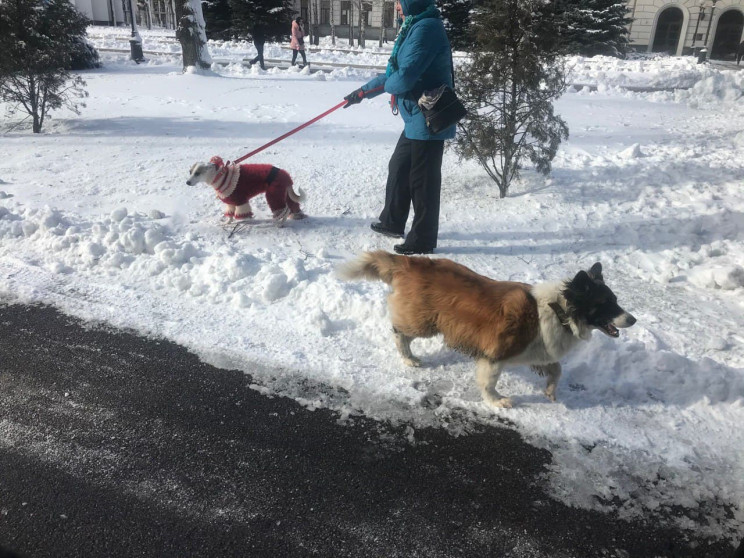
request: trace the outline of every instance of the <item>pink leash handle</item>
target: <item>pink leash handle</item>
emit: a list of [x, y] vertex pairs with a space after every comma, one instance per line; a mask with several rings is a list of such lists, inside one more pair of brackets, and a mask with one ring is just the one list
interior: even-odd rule
[[[260, 152], [307, 127], [347, 104], [349, 102], [344, 99], [343, 101], [335, 106], [294, 129], [273, 140], [232, 162], [232, 164], [237, 164], [246, 159]], [[366, 92], [367, 94], [384, 88], [381, 86], [374, 89]], [[360, 92], [359, 97], [365, 97], [365, 92]]]

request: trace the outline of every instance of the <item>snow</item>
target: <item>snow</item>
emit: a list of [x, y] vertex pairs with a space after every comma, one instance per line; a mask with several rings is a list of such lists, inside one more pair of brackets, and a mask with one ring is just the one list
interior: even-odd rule
[[[413, 341], [413, 350], [426, 364], [422, 369], [405, 369], [393, 344], [383, 283], [345, 283], [334, 274], [337, 266], [367, 249], [391, 249], [394, 242], [369, 231], [382, 205], [388, 159], [403, 126], [382, 97], [336, 112], [247, 161], [274, 164], [289, 171], [309, 197], [303, 208], [311, 217], [276, 229], [263, 198], [255, 200], [256, 226], [231, 238], [217, 225], [223, 208], [207, 185], [186, 186], [190, 165], [215, 155], [235, 159], [324, 112], [375, 73], [347, 66], [327, 74], [242, 67], [238, 61], [255, 53], [250, 42], [209, 42], [212, 57], [234, 62], [207, 72], [183, 73], [177, 47], [166, 33], [142, 31], [144, 48], [173, 53], [137, 66], [123, 54], [102, 52], [104, 68], [83, 73], [90, 96], [83, 114], [56, 112], [41, 135], [16, 127], [0, 136], [0, 295], [6, 301], [45, 302], [82, 318], [174, 340], [214, 365], [245, 370], [261, 393], [293, 397], [310, 408], [331, 407], [346, 421], [359, 414], [409, 425], [411, 430], [432, 425], [463, 436], [479, 425], [510, 424], [531, 443], [552, 451], [553, 461], [541, 481], [560, 501], [592, 509], [619, 507], [622, 518], [671, 513], [673, 522], [702, 534], [734, 540], [744, 526], [744, 267], [744, 109], [741, 74], [696, 64], [691, 58], [568, 59], [575, 85], [555, 106], [571, 128], [547, 180], [528, 170], [505, 200], [478, 165], [445, 153], [439, 257], [450, 258], [493, 278], [533, 282], [564, 279], [600, 260], [606, 280], [639, 323], [614, 340], [597, 333], [564, 361], [555, 404], [543, 397], [544, 380], [523, 367], [504, 371], [499, 391], [514, 398], [515, 409], [493, 409], [480, 400], [471, 360], [444, 347], [439, 339]], [[322, 52], [309, 52], [310, 63], [384, 64], [390, 48], [332, 50], [326, 40]], [[112, 47], [128, 39], [125, 30], [97, 27], [90, 30], [95, 45]], [[289, 59], [289, 51], [268, 43], [265, 57]]]

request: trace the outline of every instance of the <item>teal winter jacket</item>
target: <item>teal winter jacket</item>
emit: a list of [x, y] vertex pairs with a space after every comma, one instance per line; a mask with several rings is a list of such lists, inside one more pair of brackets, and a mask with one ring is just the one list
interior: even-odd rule
[[[407, 139], [420, 140], [441, 140], [455, 138], [456, 125], [436, 134], [431, 134], [426, 125], [425, 119], [417, 104], [418, 99], [423, 91], [435, 89], [445, 83], [453, 88], [451, 48], [441, 17], [421, 19], [413, 24], [398, 49], [397, 62], [398, 68], [389, 75], [381, 74], [361, 87], [365, 92], [384, 85], [384, 92], [392, 95], [405, 124], [404, 132]], [[404, 16], [420, 14], [434, 4], [434, 0], [400, 0]], [[369, 94], [368, 99], [383, 93], [381, 90]]]

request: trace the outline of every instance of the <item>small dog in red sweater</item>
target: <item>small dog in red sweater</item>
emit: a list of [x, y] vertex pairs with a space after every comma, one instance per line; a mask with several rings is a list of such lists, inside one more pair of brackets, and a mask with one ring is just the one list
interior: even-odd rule
[[292, 179], [286, 171], [267, 164], [245, 164], [241, 165], [225, 164], [220, 157], [215, 156], [207, 163], [195, 163], [190, 170], [191, 175], [187, 181], [187, 185], [194, 185], [200, 182], [205, 182], [214, 188], [218, 197], [227, 207], [224, 215], [230, 219], [241, 220], [252, 218], [254, 214], [248, 200], [264, 192], [270, 209], [277, 224], [282, 224], [288, 218], [296, 220], [306, 218], [299, 205], [305, 198], [304, 192], [298, 188], [299, 193], [294, 191]]

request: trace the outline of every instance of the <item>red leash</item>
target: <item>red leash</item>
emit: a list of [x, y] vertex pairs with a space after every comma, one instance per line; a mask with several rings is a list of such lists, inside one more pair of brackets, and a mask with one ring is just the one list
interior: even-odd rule
[[[349, 102], [345, 100], [328, 110], [305, 123], [247, 154], [232, 162], [232, 164], [237, 164], [246, 159], [256, 154], [277, 143], [299, 131], [323, 118], [338, 109], [346, 105]], [[382, 89], [382, 86], [370, 91], [365, 92], [369, 93]], [[360, 97], [365, 97], [364, 92], [360, 93]]]

